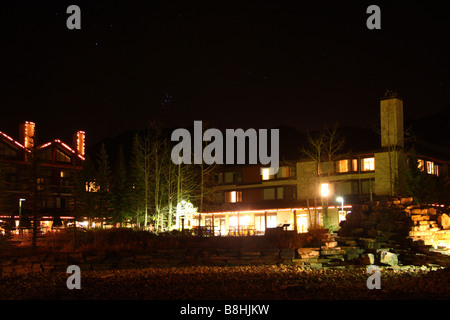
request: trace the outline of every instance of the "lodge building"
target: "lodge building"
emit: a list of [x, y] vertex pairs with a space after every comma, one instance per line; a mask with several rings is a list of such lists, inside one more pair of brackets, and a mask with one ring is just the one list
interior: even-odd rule
[[72, 219], [71, 215], [73, 206], [73, 178], [74, 170], [80, 170], [85, 159], [85, 132], [81, 131], [76, 132], [73, 136], [72, 147], [57, 138], [41, 145], [34, 145], [36, 123], [27, 121], [19, 125], [19, 141], [15, 140], [4, 132], [0, 132], [0, 173], [1, 177], [0, 192], [0, 224], [4, 229], [9, 221], [13, 223], [8, 228], [18, 227], [20, 215], [22, 227], [29, 228], [30, 220], [36, 210], [40, 221], [40, 228], [51, 228], [57, 219], [57, 224], [61, 223], [61, 219]]
[[[193, 216], [188, 223], [192, 226], [207, 228], [216, 235], [264, 234], [268, 228], [283, 228], [305, 233], [312, 225], [324, 225], [324, 213], [326, 209], [327, 225], [335, 230], [355, 203], [403, 194], [404, 188], [402, 182], [408, 159], [404, 138], [403, 101], [396, 94], [384, 96], [380, 101], [380, 131], [356, 127], [338, 128], [337, 133], [345, 142], [345, 146], [332, 161], [323, 161], [319, 164], [298, 150], [309, 143], [306, 135], [295, 132], [280, 133], [280, 155], [285, 155], [280, 160], [279, 172], [271, 176], [268, 169], [258, 165], [223, 165], [213, 178], [210, 196], [201, 213]], [[424, 144], [416, 143], [414, 147], [418, 155], [418, 167], [427, 174], [439, 176], [448, 176], [450, 157], [448, 153], [438, 152]]]

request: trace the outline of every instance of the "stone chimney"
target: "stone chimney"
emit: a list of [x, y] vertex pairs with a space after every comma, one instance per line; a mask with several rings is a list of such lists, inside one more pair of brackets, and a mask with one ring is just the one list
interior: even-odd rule
[[403, 111], [403, 102], [396, 93], [391, 91], [387, 91], [384, 97], [380, 101], [380, 108], [381, 130], [381, 147], [404, 147], [404, 134]]
[[22, 124], [20, 124], [19, 131], [19, 137], [20, 141], [25, 147], [25, 148], [29, 149], [33, 148], [34, 144], [35, 127], [35, 123], [33, 122], [26, 121]]

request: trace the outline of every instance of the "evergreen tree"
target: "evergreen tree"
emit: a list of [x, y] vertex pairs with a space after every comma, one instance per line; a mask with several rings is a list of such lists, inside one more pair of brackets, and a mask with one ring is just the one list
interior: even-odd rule
[[97, 191], [99, 205], [98, 209], [99, 216], [102, 220], [102, 228], [105, 217], [106, 219], [110, 213], [111, 203], [111, 195], [110, 191], [111, 183], [111, 168], [106, 148], [103, 142], [97, 155], [97, 179], [98, 193]]
[[95, 183], [96, 173], [94, 165], [89, 155], [86, 155], [82, 168], [74, 173], [75, 178], [74, 185], [75, 209], [77, 214], [88, 218], [88, 226], [91, 226], [93, 218], [95, 218], [96, 210], [98, 206], [98, 200], [97, 187]]
[[435, 177], [426, 173], [423, 168], [419, 168], [418, 163], [418, 159], [417, 154], [414, 148], [412, 148], [409, 153], [409, 154], [406, 172], [406, 191], [407, 195], [413, 197], [414, 203], [419, 204], [432, 201], [433, 195], [436, 190], [436, 181]]
[[112, 195], [112, 199], [114, 214], [114, 222], [119, 223], [121, 227], [123, 223], [129, 218], [130, 194], [130, 189], [127, 168], [126, 164], [122, 145], [120, 145], [116, 162], [113, 174]]
[[145, 173], [145, 155], [142, 147], [143, 143], [141, 137], [136, 133], [133, 139], [132, 147], [131, 158], [129, 166], [129, 177], [131, 185], [130, 203], [131, 211], [133, 212], [136, 219], [136, 226], [140, 229], [145, 213], [145, 209], [147, 205], [145, 194], [146, 184], [148, 184]]

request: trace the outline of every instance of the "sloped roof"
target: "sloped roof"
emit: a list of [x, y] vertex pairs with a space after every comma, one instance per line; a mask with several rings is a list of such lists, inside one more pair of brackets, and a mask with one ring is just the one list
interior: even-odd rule
[[[56, 144], [58, 146], [67, 151], [71, 154], [76, 154], [76, 151], [74, 150], [65, 143], [58, 139], [51, 141], [46, 143], [39, 146], [38, 145], [38, 149], [44, 149]], [[83, 160], [85, 159], [84, 157], [78, 154], [78, 157]]]
[[0, 138], [4, 141], [8, 143], [10, 145], [15, 148], [18, 148], [26, 150], [24, 146], [20, 143], [15, 140], [6, 134], [0, 131]]

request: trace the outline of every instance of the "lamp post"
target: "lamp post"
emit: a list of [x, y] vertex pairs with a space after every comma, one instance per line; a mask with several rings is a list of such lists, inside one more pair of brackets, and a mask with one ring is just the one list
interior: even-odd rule
[[25, 201], [26, 201], [26, 199], [20, 198], [19, 201], [19, 221], [18, 226], [19, 230], [19, 234], [22, 235], [21, 223], [22, 213], [21, 215], [22, 209], [22, 202]]
[[345, 217], [344, 204], [344, 198], [340, 196], [336, 198], [336, 202], [337, 201], [341, 202], [342, 209], [341, 210], [339, 213], [339, 222], [343, 221], [347, 218]]

